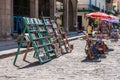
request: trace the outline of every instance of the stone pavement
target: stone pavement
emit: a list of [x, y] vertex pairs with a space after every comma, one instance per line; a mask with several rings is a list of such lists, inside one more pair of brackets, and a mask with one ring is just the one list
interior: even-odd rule
[[19, 55], [16, 64], [16, 66], [13, 65], [14, 56], [6, 58], [0, 60], [0, 80], [120, 80], [120, 44], [120, 40], [117, 42], [112, 42], [109, 40], [105, 41], [107, 44], [109, 48], [109, 51], [106, 59], [101, 59], [101, 62], [83, 62], [86, 56], [85, 51], [84, 53], [85, 41], [83, 40], [78, 39], [73, 41], [72, 41], [69, 43], [74, 44], [74, 48], [72, 52], [64, 55], [58, 58], [54, 59], [53, 60], [42, 65], [39, 65], [38, 61], [37, 59], [33, 58], [33, 52], [30, 52], [27, 57], [26, 62], [22, 60], [23, 56], [23, 54]]
[[[15, 40], [7, 41], [0, 41], [0, 59], [1, 59], [11, 56], [15, 55], [16, 52], [18, 47], [17, 43], [17, 39], [13, 39]], [[83, 36], [84, 35], [76, 32], [70, 32], [67, 34], [68, 38], [69, 41], [74, 40], [78, 38]], [[21, 53], [25, 52], [26, 49], [25, 48], [21, 48]]]

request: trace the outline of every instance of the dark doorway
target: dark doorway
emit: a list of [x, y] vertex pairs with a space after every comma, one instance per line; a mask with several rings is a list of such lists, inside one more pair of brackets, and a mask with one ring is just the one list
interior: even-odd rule
[[23, 27], [24, 28], [22, 23], [20, 23], [20, 22], [22, 18], [22, 16], [27, 17], [31, 16], [30, 15], [30, 0], [13, 0], [13, 19], [12, 32], [16, 33], [16, 31], [17, 33], [19, 28], [22, 32], [23, 31]]
[[13, 11], [14, 9], [13, 14], [15, 16], [30, 16], [30, 0], [14, 0], [13, 3], [13, 9], [14, 7]]
[[78, 20], [77, 18], [78, 22], [78, 30], [82, 30], [82, 16], [78, 16]]
[[39, 0], [39, 16], [50, 16], [50, 4], [49, 0]]

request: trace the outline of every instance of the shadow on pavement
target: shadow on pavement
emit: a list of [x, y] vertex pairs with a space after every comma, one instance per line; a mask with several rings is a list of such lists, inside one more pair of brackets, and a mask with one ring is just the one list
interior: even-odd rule
[[115, 50], [113, 49], [109, 49], [108, 47], [107, 52], [110, 52]]
[[41, 64], [37, 61], [32, 63], [27, 61], [24, 62], [30, 63], [29, 64], [23, 67], [17, 66], [19, 65], [13, 65], [19, 69], [21, 69], [33, 67], [40, 65]]
[[85, 59], [80, 62], [101, 62], [101, 60], [99, 59], [89, 60], [91, 59]]
[[[101, 60], [100, 59], [96, 59], [92, 60], [88, 59], [85, 58], [85, 59], [80, 62], [101, 62]], [[110, 54], [108, 52], [114, 51], [114, 49], [112, 49], [108, 48], [105, 54], [100, 56], [100, 58], [105, 58], [107, 57], [103, 55]]]

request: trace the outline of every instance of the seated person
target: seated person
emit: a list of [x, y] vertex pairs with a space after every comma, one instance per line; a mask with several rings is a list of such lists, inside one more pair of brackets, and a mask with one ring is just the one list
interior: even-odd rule
[[89, 36], [92, 36], [92, 26], [89, 24], [87, 28], [87, 32]]
[[111, 38], [113, 38], [117, 40], [118, 40], [119, 36], [119, 30], [118, 29], [114, 27], [115, 28], [112, 28]]

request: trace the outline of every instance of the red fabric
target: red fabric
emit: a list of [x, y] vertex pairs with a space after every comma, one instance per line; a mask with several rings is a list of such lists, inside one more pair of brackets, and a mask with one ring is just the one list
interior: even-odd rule
[[95, 18], [102, 19], [108, 19], [112, 17], [106, 14], [107, 13], [98, 12], [94, 12], [92, 13], [86, 14], [87, 17]]

